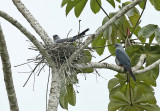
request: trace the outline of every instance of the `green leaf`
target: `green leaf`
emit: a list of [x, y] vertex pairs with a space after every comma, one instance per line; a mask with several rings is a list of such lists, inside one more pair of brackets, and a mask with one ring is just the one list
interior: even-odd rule
[[76, 0], [72, 1], [69, 1], [66, 7], [66, 17], [68, 14], [73, 8], [74, 7], [79, 3], [82, 1], [80, 0]]
[[[117, 32], [117, 38], [118, 36], [121, 40], [125, 40], [127, 36], [126, 37], [127, 31], [127, 29], [132, 30], [133, 28], [131, 26], [130, 21], [127, 20], [126, 16], [122, 16], [120, 19], [115, 22], [116, 24], [119, 28], [119, 29], [116, 30], [120, 32]], [[120, 29], [121, 31], [118, 30]], [[122, 33], [123, 31], [123, 35]]]
[[115, 0], [120, 3], [121, 3], [121, 0]]
[[135, 27], [138, 20], [140, 16], [138, 9], [134, 7], [135, 8], [133, 8], [126, 13], [129, 18], [129, 19], [131, 22], [133, 27]]
[[86, 63], [91, 62], [92, 58], [92, 56], [89, 50], [84, 50], [82, 51], [83, 55], [78, 62], [79, 63]]
[[67, 85], [68, 99], [69, 104], [73, 106], [75, 106], [76, 102], [76, 93], [75, 92], [72, 84], [68, 84], [70, 85]]
[[[141, 54], [146, 54], [147, 58], [146, 56], [146, 66], [147, 66], [153, 63], [159, 59], [160, 59], [160, 46], [153, 46], [145, 45], [147, 46], [133, 45], [135, 46], [131, 46], [127, 48], [127, 52], [131, 59], [131, 64], [134, 63], [133, 65], [137, 64], [133, 62], [136, 61], [137, 61]], [[139, 79], [140, 80], [145, 82], [151, 85], [156, 86], [156, 80], [159, 74], [159, 66], [157, 66], [157, 67], [145, 73], [137, 75], [137, 76]]]
[[114, 0], [106, 0], [112, 5], [115, 9], [115, 4]]
[[[115, 53], [115, 46], [111, 44], [108, 42], [107, 41], [108, 47], [108, 49], [110, 53], [111, 54]], [[115, 54], [114, 55], [115, 57]]]
[[121, 102], [123, 102], [127, 105], [130, 103], [129, 100], [128, 96], [127, 98], [126, 95], [124, 95], [121, 91], [117, 91], [113, 97], [113, 99], [117, 100]]
[[143, 36], [138, 37], [138, 33], [141, 29], [141, 27], [139, 25], [134, 32], [134, 33], [137, 37], [142, 43], [145, 43], [146, 39], [142, 37]]
[[[91, 0], [90, 3], [90, 5], [92, 12], [96, 14], [97, 13], [100, 11], [100, 6], [97, 4], [99, 3], [101, 4], [101, 0], [99, 0], [95, 1], [97, 0]], [[98, 3], [97, 2], [97, 1], [99, 2]]]
[[80, 70], [80, 72], [85, 73], [93, 73], [94, 69], [93, 71], [93, 68], [88, 68]]
[[155, 31], [155, 37], [158, 44], [160, 44], [160, 29], [158, 27]]
[[101, 38], [101, 40], [100, 38], [96, 45], [98, 47], [100, 47], [96, 49], [96, 52], [100, 55], [102, 55], [104, 51], [106, 43], [106, 39], [105, 38]]
[[151, 108], [155, 107], [155, 109], [159, 109], [159, 107], [157, 107], [155, 98], [153, 93], [148, 92], [144, 94], [141, 93], [143, 93], [142, 89], [144, 89], [144, 87], [139, 85], [138, 85], [134, 88], [133, 95], [134, 95], [133, 102], [134, 104], [133, 105], [138, 107], [136, 108], [141, 108], [139, 109], [144, 110], [150, 111]]
[[[148, 84], [143, 82], [138, 82], [137, 85], [139, 86], [140, 90], [142, 93], [143, 94], [148, 94], [146, 93], [153, 94], [154, 94], [154, 89], [152, 88], [153, 87]], [[138, 77], [137, 76], [137, 78], [138, 78]], [[137, 91], [137, 93], [138, 93], [138, 92]]]
[[103, 25], [109, 20], [108, 16], [105, 16], [102, 22], [102, 26]]
[[78, 17], [79, 17], [86, 4], [88, 0], [81, 0], [75, 7], [74, 11], [77, 18]]
[[119, 79], [115, 78], [114, 78], [110, 80], [109, 79], [108, 86], [109, 91], [111, 91], [118, 83], [119, 85]]
[[108, 111], [115, 111], [121, 107], [127, 105], [125, 103], [117, 101], [111, 101], [108, 106]]
[[126, 13], [128, 17], [134, 16], [135, 14], [139, 14], [139, 12], [137, 8], [135, 7], [131, 9]]
[[60, 105], [62, 108], [68, 110], [68, 96], [66, 86], [65, 86], [61, 88], [60, 95], [60, 100], [59, 98]]
[[[108, 37], [109, 39], [112, 33], [112, 26], [109, 26], [108, 28], [104, 30], [103, 35], [104, 38], [108, 40]], [[102, 23], [103, 26], [109, 19], [107, 15], [103, 20]]]
[[142, 36], [145, 38], [147, 38], [151, 37], [153, 33], [154, 33], [158, 26], [156, 25], [150, 24], [142, 28], [141, 29], [138, 34], [139, 37]]
[[143, 9], [145, 5], [146, 0], [145, 0], [141, 2], [140, 3], [139, 5], [141, 9]]
[[108, 86], [110, 94], [109, 96], [111, 101], [113, 97], [117, 91], [122, 91], [123, 93], [125, 88], [126, 90], [125, 86], [126, 88], [126, 78], [125, 80], [126, 74], [121, 74], [119, 73], [115, 76], [118, 78], [114, 78], [109, 81]]
[[108, 40], [110, 37], [111, 39], [112, 30], [112, 26], [109, 26], [108, 28], [104, 30], [103, 35], [104, 38]]
[[[121, 111], [144, 111], [144, 110], [148, 111], [152, 111], [151, 108], [156, 108], [153, 110], [159, 111], [159, 107], [156, 105], [156, 101], [153, 93], [143, 93], [143, 89], [146, 88], [141, 85], [138, 84], [133, 87], [131, 87], [132, 101], [132, 106], [130, 103], [129, 86], [125, 87], [125, 91], [124, 93], [120, 91], [117, 91], [112, 98], [108, 106], [108, 111], [118, 111], [116, 110]], [[114, 85], [118, 86], [115, 84], [114, 84]], [[127, 87], [127, 91], [126, 89]], [[112, 93], [111, 91], [110, 93]]]
[[152, 111], [154, 108], [154, 111], [160, 111], [160, 109], [158, 105], [153, 104], [149, 104], [145, 105], [147, 104], [143, 105], [144, 104], [138, 106], [144, 109], [142, 110], [148, 111]]
[[141, 42], [144, 43], [146, 42], [146, 39], [141, 36], [139, 38], [138, 34], [141, 29], [141, 27], [139, 25], [134, 32], [134, 33]]
[[134, 94], [133, 99], [134, 103], [136, 104], [140, 104], [144, 103], [149, 104], [147, 103], [152, 104], [156, 104], [156, 99], [155, 101], [154, 93], [152, 92], [148, 92], [144, 93], [143, 89], [144, 91], [143, 87], [144, 88], [142, 85], [138, 85], [134, 88], [133, 92], [133, 96]]
[[151, 3], [157, 11], [160, 11], [160, 1], [158, 0], [150, 0]]
[[66, 4], [72, 0], [63, 0], [61, 4], [61, 8], [62, 7]]
[[122, 8], [123, 8], [131, 3], [132, 2], [129, 1], [122, 3]]
[[111, 35], [108, 39], [110, 44], [116, 44], [117, 42], [117, 34], [118, 30], [117, 30], [116, 26], [113, 25], [112, 27], [112, 31]]
[[106, 43], [106, 39], [103, 37], [102, 36], [103, 33], [101, 33], [92, 43], [92, 47], [97, 50], [95, 51], [100, 55], [102, 55], [104, 51]]
[[155, 34], [154, 33], [150, 36], [149, 41], [149, 43], [150, 45], [155, 37]]

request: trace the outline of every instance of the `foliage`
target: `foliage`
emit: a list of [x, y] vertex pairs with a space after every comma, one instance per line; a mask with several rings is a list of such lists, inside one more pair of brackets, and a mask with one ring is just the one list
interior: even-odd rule
[[[160, 46], [156, 46], [152, 43], [155, 39], [159, 45], [160, 43], [160, 28], [155, 24], [147, 24], [144, 27], [140, 26], [140, 20], [144, 10], [145, 10], [147, 0], [145, 0], [138, 5], [141, 8], [135, 7], [130, 10], [123, 16], [119, 19], [112, 25], [105, 30], [92, 42], [92, 47], [99, 55], [103, 54], [107, 44], [109, 52], [112, 54], [115, 52], [114, 44], [119, 43], [125, 43], [126, 39], [131, 41], [132, 46], [125, 48], [131, 60], [132, 66], [136, 65], [138, 61], [141, 54], [146, 54], [147, 57], [146, 62], [147, 63], [140, 68], [142, 69], [150, 65], [154, 62], [160, 59]], [[156, 87], [156, 80], [159, 75], [159, 65], [157, 67], [147, 72], [142, 74], [136, 75], [137, 80], [135, 83], [131, 78], [130, 82], [125, 81], [127, 80], [126, 74], [118, 73], [114, 78], [109, 81], [108, 85], [110, 101], [108, 108], [109, 111], [117, 111], [115, 110], [124, 111], [152, 111], [154, 108], [154, 111], [160, 111], [159, 105], [156, 105], [156, 99], [155, 99], [153, 86]], [[66, 15], [68, 15], [70, 11], [74, 8], [75, 17], [79, 17], [81, 14], [88, 1], [89, 0], [63, 0], [61, 5], [62, 7], [66, 5]], [[106, 3], [99, 0], [90, 0], [90, 5], [91, 11], [95, 14], [99, 12], [101, 8], [99, 7], [108, 2], [113, 8], [117, 7], [116, 4], [121, 9], [127, 5], [131, 3], [130, 1], [122, 3], [121, 4], [121, 0], [106, 0]], [[74, 103], [75, 96], [73, 93], [69, 96], [68, 90], [62, 91], [62, 97], [60, 103], [63, 108], [68, 109], [69, 97], [73, 99], [72, 103]], [[110, 20], [109, 19], [113, 17], [117, 12], [111, 12], [105, 16], [102, 22], [102, 26], [103, 25]], [[156, 10], [160, 12], [160, 4], [159, 0], [149, 0]], [[137, 41], [142, 45], [136, 45]], [[132, 39], [133, 36], [136, 39]], [[64, 87], [67, 89], [68, 86]], [[149, 42], [146, 40], [149, 39]], [[72, 87], [71, 93], [73, 89]], [[72, 104], [70, 105], [76, 105]]]
[[60, 94], [60, 99], [59, 99], [61, 107], [68, 110], [68, 104], [73, 105], [71, 106], [75, 106], [76, 102], [76, 94], [74, 90], [73, 85], [65, 81], [62, 85], [62, 86]]

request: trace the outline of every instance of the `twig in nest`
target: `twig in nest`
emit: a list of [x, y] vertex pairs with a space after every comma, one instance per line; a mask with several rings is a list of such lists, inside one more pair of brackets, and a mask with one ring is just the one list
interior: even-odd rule
[[31, 76], [37, 68], [39, 66], [43, 60], [43, 58], [35, 67], [32, 71], [28, 78], [23, 86], [24, 88], [25, 86], [29, 80]]
[[40, 73], [42, 70], [46, 65], [46, 62], [40, 69], [37, 75], [38, 77], [40, 74]]
[[13, 67], [16, 67], [24, 65], [35, 61], [36, 60], [31, 60], [33, 61], [29, 61], [15, 66]]
[[67, 37], [67, 39], [69, 35], [72, 30], [72, 29], [68, 32]]
[[80, 24], [81, 20], [79, 20], [79, 27], [78, 36], [80, 32]]

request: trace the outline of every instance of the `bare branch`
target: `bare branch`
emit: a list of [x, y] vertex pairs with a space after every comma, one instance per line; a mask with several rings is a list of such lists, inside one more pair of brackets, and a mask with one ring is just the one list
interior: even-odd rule
[[144, 73], [148, 71], [153, 69], [154, 68], [158, 65], [160, 64], [160, 59], [150, 65], [146, 67], [143, 69], [136, 71], [135, 74], [139, 74]]
[[10, 106], [10, 110], [13, 111], [19, 111], [18, 102], [17, 103], [16, 93], [14, 87], [12, 76], [11, 66], [9, 58], [9, 54], [8, 53], [6, 44], [3, 33], [0, 25], [0, 48], [2, 63], [3, 67], [4, 79], [7, 92]]
[[145, 54], [142, 54], [139, 59], [138, 63], [136, 64], [137, 65], [132, 68], [133, 72], [138, 70], [138, 69], [142, 67], [142, 66], [145, 62], [146, 56]]
[[[93, 63], [81, 64], [76, 64], [75, 67], [76, 68], [80, 70], [88, 68], [100, 68], [111, 69], [111, 70], [123, 73], [124, 71], [125, 70], [121, 67], [113, 64], [103, 63], [95, 63], [91, 62]], [[143, 69], [139, 70], [137, 69], [141, 68], [142, 64], [143, 65], [146, 58], [146, 55], [144, 54], [142, 54], [139, 59], [138, 64], [137, 62], [136, 66], [132, 67], [132, 70], [134, 74], [139, 74], [144, 73], [148, 71], [153, 69], [154, 68], [158, 65], [160, 64], [160, 59], [148, 66]]]
[[38, 22], [29, 11], [25, 6], [20, 0], [12, 0], [15, 5], [19, 11], [26, 19], [30, 24], [32, 27], [37, 33], [41, 38], [46, 45], [50, 44], [51, 46], [53, 43], [53, 41], [52, 40], [45, 31], [40, 25]]
[[124, 72], [124, 69], [121, 67], [114, 64], [110, 64], [105, 62], [105, 63], [91, 62], [92, 63], [80, 64], [75, 64], [75, 68], [77, 68], [79, 70], [90, 68], [98, 68], [103, 69], [101, 68], [109, 69], [119, 72]]

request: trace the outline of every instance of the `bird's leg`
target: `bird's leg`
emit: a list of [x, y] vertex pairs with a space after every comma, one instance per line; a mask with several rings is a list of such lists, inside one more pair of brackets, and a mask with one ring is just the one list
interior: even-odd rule
[[129, 88], [129, 93], [130, 103], [131, 107], [133, 105], [132, 100], [132, 95], [131, 90], [130, 79], [130, 75], [128, 74], [127, 73], [128, 77], [127, 80], [128, 78]]
[[127, 81], [125, 82], [130, 82], [130, 76], [127, 72]]

